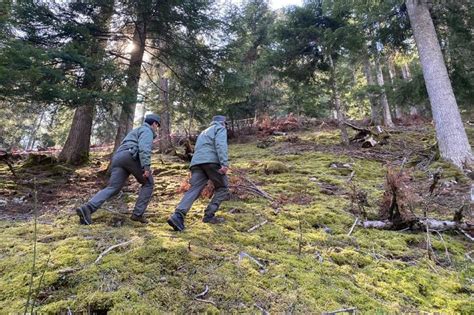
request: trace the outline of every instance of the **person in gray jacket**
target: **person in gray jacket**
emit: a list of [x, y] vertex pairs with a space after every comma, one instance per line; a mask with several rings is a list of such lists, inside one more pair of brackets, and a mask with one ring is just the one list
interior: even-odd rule
[[201, 132], [196, 142], [195, 151], [190, 164], [191, 177], [190, 182], [191, 187], [185, 194], [173, 213], [166, 222], [176, 231], [183, 231], [185, 228], [184, 219], [196, 199], [197, 199], [209, 180], [214, 184], [214, 194], [204, 213], [203, 222], [213, 224], [223, 222], [223, 219], [214, 216], [223, 200], [228, 196], [228, 179], [226, 175], [229, 165], [228, 156], [227, 133], [225, 123], [225, 116], [214, 116], [210, 127]]
[[141, 185], [139, 193], [131, 218], [132, 220], [144, 223], [148, 222], [144, 216], [144, 214], [152, 195], [154, 183], [150, 167], [151, 163], [151, 155], [153, 143], [153, 139], [156, 138], [156, 133], [160, 125], [160, 116], [155, 114], [150, 114], [145, 117], [144, 124], [128, 133], [117, 150], [112, 159], [110, 180], [107, 187], [100, 191], [91, 199], [87, 202], [75, 210], [80, 219], [80, 224], [90, 225], [92, 222], [91, 214], [95, 212], [103, 203], [118, 193], [131, 173]]

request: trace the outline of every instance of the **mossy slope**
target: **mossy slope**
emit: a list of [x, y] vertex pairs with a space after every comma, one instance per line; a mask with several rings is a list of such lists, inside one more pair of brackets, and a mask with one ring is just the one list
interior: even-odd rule
[[[257, 197], [225, 202], [221, 212], [226, 221], [224, 225], [208, 226], [200, 221], [206, 200], [198, 200], [187, 218], [187, 232], [176, 234], [164, 222], [181, 196], [173, 193], [187, 173], [184, 164], [172, 164], [174, 173], [156, 177], [155, 197], [149, 208], [150, 225], [144, 226], [130, 221], [126, 215], [103, 210], [94, 215], [94, 225], [87, 227], [78, 225], [71, 204], [58, 213], [46, 213], [39, 218], [38, 235], [38, 255], [36, 283], [45, 270], [42, 288], [38, 294], [37, 311], [44, 313], [55, 313], [68, 311], [108, 310], [112, 313], [211, 312], [220, 311], [254, 313], [262, 308], [272, 313], [292, 312], [301, 313], [317, 313], [355, 306], [361, 312], [410, 312], [423, 311], [449, 313], [473, 313], [474, 268], [464, 254], [470, 250], [468, 243], [459, 235], [443, 234], [444, 242], [432, 235], [433, 247], [440, 261], [437, 265], [426, 255], [424, 234], [356, 229], [350, 236], [346, 236], [355, 218], [348, 211], [347, 176], [327, 166], [332, 162], [350, 163], [355, 171], [354, 183], [368, 192], [370, 203], [369, 212], [375, 213], [378, 199], [382, 193], [385, 170], [381, 163], [339, 155], [312, 151], [294, 155], [275, 156], [271, 148], [261, 149], [250, 143], [234, 145], [230, 148], [233, 167], [245, 169], [251, 178], [270, 194], [287, 198], [276, 215], [268, 201]], [[0, 311], [8, 313], [22, 312], [27, 295], [32, 256], [33, 223], [2, 221], [0, 227]], [[279, 161], [289, 168], [289, 172], [263, 174], [256, 165], [263, 165], [269, 161]], [[124, 202], [131, 208], [136, 196], [130, 192], [106, 205], [109, 210], [120, 212]], [[129, 245], [112, 250], [98, 264], [94, 263], [99, 254], [109, 247], [133, 239]], [[321, 134], [315, 133], [313, 138], [329, 144], [336, 140], [335, 133], [327, 132]], [[338, 193], [331, 195], [322, 193], [321, 184], [337, 187]], [[204, 298], [212, 304], [194, 299], [207, 286], [210, 290]], [[251, 232], [247, 230], [265, 219], [268, 223]], [[256, 258], [263, 267], [255, 263], [241, 252]], [[451, 264], [446, 264], [445, 244]], [[156, 160], [154, 168], [164, 168]]]

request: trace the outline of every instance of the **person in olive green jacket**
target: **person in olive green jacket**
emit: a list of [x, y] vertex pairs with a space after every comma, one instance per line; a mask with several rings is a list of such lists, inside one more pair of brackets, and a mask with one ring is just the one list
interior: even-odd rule
[[190, 188], [185, 194], [173, 213], [166, 222], [177, 231], [185, 230], [184, 219], [196, 199], [197, 199], [209, 180], [213, 181], [214, 187], [214, 194], [209, 204], [205, 210], [203, 222], [213, 224], [223, 222], [223, 219], [215, 216], [215, 214], [218, 210], [220, 205], [228, 196], [228, 179], [226, 175], [229, 165], [228, 156], [227, 133], [225, 122], [225, 116], [214, 116], [211, 125], [206, 130], [202, 131], [197, 140], [195, 148], [195, 152], [192, 158], [190, 166], [191, 173]]
[[91, 199], [87, 202], [75, 210], [80, 219], [80, 224], [91, 225], [92, 221], [91, 215], [106, 201], [118, 193], [131, 173], [141, 185], [139, 193], [131, 218], [132, 220], [144, 223], [148, 222], [144, 216], [144, 214], [152, 195], [154, 183], [150, 167], [151, 163], [151, 156], [153, 140], [160, 125], [160, 116], [155, 114], [150, 114], [145, 117], [143, 125], [131, 131], [124, 139], [114, 155], [112, 159], [110, 180], [107, 187], [100, 191]]

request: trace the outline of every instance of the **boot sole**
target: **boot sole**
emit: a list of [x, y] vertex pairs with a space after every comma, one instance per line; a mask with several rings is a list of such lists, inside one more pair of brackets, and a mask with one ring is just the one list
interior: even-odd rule
[[177, 224], [176, 225], [174, 221], [173, 223], [173, 221], [171, 218], [167, 220], [167, 222], [175, 231], [179, 231], [180, 232], [184, 230], [184, 228], [180, 228]]
[[91, 225], [91, 221], [90, 223], [86, 218], [84, 211], [83, 212], [82, 208], [77, 208], [76, 210], [76, 214], [79, 216], [80, 220], [80, 224], [85, 225]]

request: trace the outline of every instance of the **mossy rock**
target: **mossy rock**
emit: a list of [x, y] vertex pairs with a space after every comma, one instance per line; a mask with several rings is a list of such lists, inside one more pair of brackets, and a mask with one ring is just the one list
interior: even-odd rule
[[42, 165], [53, 165], [58, 163], [56, 162], [58, 162], [56, 157], [42, 154], [31, 154], [27, 159], [24, 164], [24, 167], [28, 167]]
[[267, 174], [278, 174], [285, 173], [289, 171], [289, 167], [285, 164], [283, 162], [277, 161], [270, 161], [264, 164], [264, 172]]
[[51, 169], [51, 173], [54, 175], [64, 175], [74, 173], [74, 169], [68, 167], [63, 165], [54, 165]]

